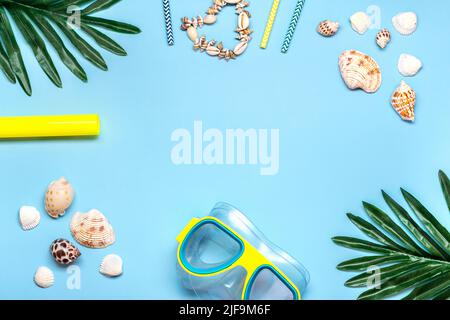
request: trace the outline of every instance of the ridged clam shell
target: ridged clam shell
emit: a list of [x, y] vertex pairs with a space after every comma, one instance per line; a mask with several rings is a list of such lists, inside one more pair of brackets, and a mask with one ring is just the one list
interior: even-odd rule
[[396, 30], [400, 33], [404, 35], [409, 35], [415, 32], [417, 28], [417, 15], [413, 12], [405, 12], [397, 15], [393, 17], [392, 22]]
[[69, 241], [64, 239], [58, 239], [53, 241], [50, 247], [51, 254], [57, 263], [63, 265], [67, 265], [72, 263], [79, 258], [81, 254], [79, 250]]
[[47, 288], [51, 287], [54, 283], [54, 274], [49, 268], [42, 266], [36, 270], [34, 277], [34, 281], [39, 287], [43, 288]]
[[101, 264], [100, 267], [100, 273], [110, 277], [115, 277], [120, 276], [123, 272], [123, 262], [121, 257], [117, 255], [113, 254], [109, 254], [103, 259]]
[[371, 20], [367, 13], [365, 12], [359, 11], [361, 12], [357, 12], [350, 17], [351, 27], [352, 25], [353, 30], [362, 35], [363, 34], [367, 31], [371, 24]]
[[38, 210], [34, 207], [30, 206], [22, 206], [19, 211], [19, 219], [23, 230], [27, 231], [35, 228], [40, 222], [40, 214]]
[[407, 54], [401, 54], [398, 63], [398, 69], [401, 74], [406, 77], [410, 77], [415, 75], [419, 72], [422, 67], [422, 64], [421, 60], [411, 55]]
[[325, 21], [320, 22], [318, 26], [317, 27], [317, 32], [323, 36], [326, 37], [330, 37], [336, 34], [339, 29], [340, 25], [338, 22], [334, 22], [329, 20], [325, 20]]
[[415, 119], [415, 111], [416, 95], [413, 89], [407, 85], [403, 80], [400, 85], [394, 92], [391, 99], [391, 103], [394, 108], [403, 120], [413, 122]]
[[387, 29], [383, 29], [379, 31], [376, 36], [376, 42], [380, 48], [384, 49], [391, 40], [391, 34], [389, 30]]
[[70, 183], [63, 177], [58, 180], [51, 183], [48, 188], [45, 197], [45, 207], [48, 214], [53, 218], [57, 218], [65, 214], [65, 211], [69, 208], [73, 201], [74, 195], [74, 191]]
[[77, 212], [73, 217], [70, 226], [71, 233], [78, 243], [89, 248], [103, 248], [107, 247], [115, 242], [115, 234], [111, 225], [106, 218], [100, 211], [94, 209], [86, 213]]
[[339, 58], [339, 65], [342, 77], [349, 89], [361, 89], [368, 93], [374, 93], [380, 88], [382, 80], [381, 71], [376, 61], [370, 56], [355, 50], [350, 50], [343, 52]]

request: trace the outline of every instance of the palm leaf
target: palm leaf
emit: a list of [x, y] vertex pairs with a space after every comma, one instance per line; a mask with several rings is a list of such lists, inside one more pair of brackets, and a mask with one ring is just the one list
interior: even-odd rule
[[[405, 299], [450, 299], [450, 233], [416, 198], [406, 191], [401, 189], [405, 199], [425, 229], [420, 226], [403, 207], [382, 190], [382, 193], [385, 201], [403, 226], [399, 225], [386, 213], [374, 205], [364, 202], [363, 207], [372, 220], [374, 224], [352, 214], [346, 214], [351, 222], [365, 234], [376, 241], [376, 243], [361, 239], [350, 237], [335, 237], [331, 239], [338, 245], [351, 249], [375, 253], [377, 255], [365, 256], [353, 259], [340, 263], [337, 268], [343, 271], [366, 271], [353, 277], [346, 282], [346, 286], [359, 288], [371, 286], [370, 282], [376, 281], [376, 285], [361, 294], [358, 299], [383, 299], [410, 290]], [[448, 205], [450, 184], [446, 175], [440, 170], [439, 177], [445, 198]], [[372, 272], [367, 272], [370, 268]]]
[[[66, 42], [72, 43], [78, 54], [100, 69], [106, 71], [108, 68], [101, 52], [88, 42], [86, 38], [92, 39], [95, 45], [116, 55], [123, 56], [127, 55], [126, 51], [114, 40], [108, 35], [97, 28], [101, 28], [113, 32], [129, 34], [136, 34], [140, 32], [139, 28], [128, 23], [92, 16], [122, 1], [120, 0], [0, 0], [0, 69], [11, 83], [19, 82], [26, 94], [31, 95], [32, 90], [26, 67], [22, 57], [22, 49], [19, 45], [13, 29], [14, 24], [32, 51], [40, 67], [50, 80], [58, 87], [62, 87], [62, 82], [58, 71], [47, 47], [53, 47], [58, 57], [69, 70], [82, 81], [87, 81], [86, 73], [73, 52], [68, 49]], [[76, 24], [71, 23], [72, 19]]]
[[439, 171], [439, 176], [441, 185], [444, 195], [447, 205], [450, 211], [450, 180], [446, 174], [442, 171]]

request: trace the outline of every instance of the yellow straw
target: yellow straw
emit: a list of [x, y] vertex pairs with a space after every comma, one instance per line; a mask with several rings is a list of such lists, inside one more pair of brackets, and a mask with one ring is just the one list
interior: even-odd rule
[[68, 137], [97, 136], [100, 132], [100, 120], [98, 115], [92, 114], [90, 115], [67, 115], [45, 116], [31, 116], [9, 117], [0, 117], [0, 139], [12, 139], [35, 138], [62, 137]]
[[273, 26], [276, 16], [280, 2], [280, 0], [274, 0], [266, 26], [260, 47], [264, 50], [267, 46], [269, 39]]

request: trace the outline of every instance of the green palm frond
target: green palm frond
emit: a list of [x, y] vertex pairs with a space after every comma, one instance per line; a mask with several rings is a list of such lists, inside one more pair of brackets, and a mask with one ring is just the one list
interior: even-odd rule
[[[396, 223], [389, 215], [374, 205], [363, 202], [364, 209], [374, 223], [349, 213], [348, 217], [353, 224], [365, 234], [376, 241], [375, 242], [349, 237], [336, 237], [332, 239], [337, 245], [356, 250], [369, 252], [374, 255], [360, 257], [340, 263], [337, 267], [341, 271], [363, 272], [346, 281], [345, 285], [354, 288], [370, 288], [361, 294], [357, 299], [383, 299], [410, 290], [410, 293], [403, 299], [434, 299], [439, 300], [450, 299], [450, 233], [420, 201], [404, 189], [401, 189], [404, 198], [419, 222], [415, 221], [407, 211], [384, 191], [382, 193], [384, 200], [402, 225]], [[450, 211], [450, 181], [443, 171], [439, 171], [439, 178], [446, 202]]]
[[122, 0], [0, 0], [0, 68], [11, 83], [19, 83], [27, 95], [31, 96], [32, 89], [25, 64], [22, 57], [22, 52], [13, 30], [15, 25], [32, 51], [37, 61], [45, 74], [58, 87], [62, 87], [61, 79], [47, 48], [48, 45], [53, 47], [62, 62], [76, 77], [85, 82], [87, 81], [86, 73], [81, 65], [65, 44], [70, 42], [83, 57], [102, 70], [107, 70], [107, 65], [100, 52], [89, 43], [84, 37], [90, 38], [97, 46], [117, 55], [126, 56], [126, 52], [120, 45], [99, 29], [128, 34], [136, 34], [140, 32], [139, 28], [126, 23], [102, 18], [91, 15], [109, 8]]

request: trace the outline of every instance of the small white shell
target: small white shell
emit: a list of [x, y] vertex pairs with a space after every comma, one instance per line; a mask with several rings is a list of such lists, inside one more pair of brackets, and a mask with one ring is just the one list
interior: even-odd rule
[[192, 42], [195, 42], [197, 40], [198, 34], [197, 29], [194, 27], [190, 26], [187, 30], [187, 34], [189, 38]]
[[51, 287], [54, 283], [54, 275], [52, 271], [48, 268], [43, 266], [40, 266], [35, 273], [34, 277], [34, 281], [39, 287], [43, 288], [47, 288]]
[[214, 24], [216, 22], [217, 18], [217, 16], [215, 15], [206, 15], [204, 18], [204, 24], [209, 24], [207, 25]]
[[108, 254], [110, 255], [105, 256], [100, 266], [100, 270], [98, 271], [104, 275], [111, 277], [115, 277], [120, 276], [123, 272], [123, 262], [121, 257], [117, 255], [113, 254]]
[[249, 17], [246, 12], [241, 12], [238, 17], [238, 28], [239, 30], [243, 30], [248, 28], [250, 24], [250, 20]]
[[404, 35], [409, 35], [415, 32], [417, 27], [417, 15], [413, 12], [405, 12], [397, 15], [393, 17], [392, 22], [396, 30], [400, 33]]
[[383, 29], [379, 31], [376, 36], [376, 42], [380, 48], [384, 49], [391, 40], [391, 35], [389, 30], [387, 29]]
[[30, 206], [23, 206], [20, 208], [19, 215], [19, 219], [23, 230], [27, 231], [36, 228], [40, 221], [40, 214], [38, 210], [34, 207]]
[[235, 47], [233, 51], [237, 56], [242, 54], [243, 53], [244, 53], [248, 46], [248, 42], [246, 41], [240, 41]]
[[353, 30], [362, 35], [363, 34], [368, 30], [371, 24], [371, 20], [367, 13], [360, 11], [361, 12], [357, 12], [350, 17], [350, 20]]
[[409, 77], [414, 76], [419, 72], [422, 67], [422, 61], [417, 58], [411, 55], [407, 54], [401, 54], [398, 63], [398, 69], [401, 74], [406, 77]]

